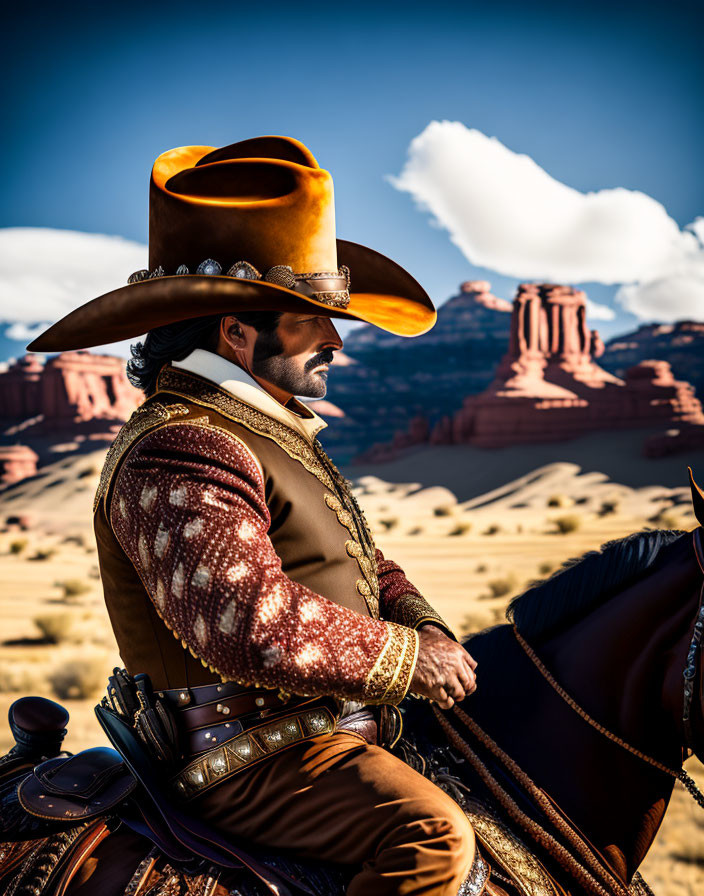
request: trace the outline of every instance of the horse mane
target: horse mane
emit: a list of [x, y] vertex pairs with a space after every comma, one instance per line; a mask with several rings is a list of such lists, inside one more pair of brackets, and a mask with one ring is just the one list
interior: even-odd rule
[[587, 552], [581, 557], [569, 560], [546, 579], [532, 584], [528, 590], [511, 601], [505, 615], [527, 639], [549, 637], [558, 630], [574, 622], [605, 602], [617, 591], [641, 576], [653, 565], [660, 551], [686, 533], [681, 530], [657, 530], [647, 529], [604, 544], [599, 549]]

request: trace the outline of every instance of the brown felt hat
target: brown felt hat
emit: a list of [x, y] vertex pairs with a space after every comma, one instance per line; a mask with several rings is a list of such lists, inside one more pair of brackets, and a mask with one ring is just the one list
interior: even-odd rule
[[85, 348], [139, 336], [154, 327], [202, 315], [270, 310], [309, 313], [368, 322], [397, 335], [414, 336], [430, 330], [436, 319], [435, 307], [421, 286], [397, 264], [374, 250], [336, 238], [332, 179], [303, 144], [289, 137], [267, 136], [242, 141], [220, 149], [204, 146], [181, 147], [163, 153], [154, 163], [150, 185], [149, 269], [131, 275], [128, 284], [86, 303], [54, 324], [27, 347], [35, 351], [59, 351]]

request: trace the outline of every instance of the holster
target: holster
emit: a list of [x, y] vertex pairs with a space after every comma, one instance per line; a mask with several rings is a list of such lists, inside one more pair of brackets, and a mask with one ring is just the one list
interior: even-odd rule
[[129, 675], [126, 670], [115, 667], [109, 679], [108, 696], [100, 702], [106, 708], [110, 708], [137, 733], [151, 759], [165, 763], [170, 766], [176, 765], [181, 756], [177, 726], [172, 712], [166, 700], [154, 693], [149, 677], [145, 674]]

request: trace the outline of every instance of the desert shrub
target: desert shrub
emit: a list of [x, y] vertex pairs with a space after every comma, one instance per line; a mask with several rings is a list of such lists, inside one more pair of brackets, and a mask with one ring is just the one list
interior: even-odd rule
[[379, 519], [379, 525], [383, 527], [387, 531], [394, 529], [398, 525], [399, 521], [399, 517], [393, 517], [391, 518]]
[[89, 592], [91, 589], [89, 584], [82, 580], [77, 578], [73, 578], [67, 580], [55, 582], [55, 586], [60, 587], [63, 591], [65, 598], [73, 598]]
[[486, 564], [482, 563], [476, 567], [475, 572], [479, 574], [481, 574], [487, 572], [488, 568]]
[[568, 496], [563, 494], [556, 494], [549, 497], [547, 502], [547, 506], [552, 507], [564, 508], [572, 505], [573, 503], [572, 499]]
[[490, 590], [491, 597], [496, 598], [505, 596], [511, 593], [515, 590], [517, 584], [515, 576], [511, 575], [505, 576], [507, 577], [490, 580], [487, 584]]
[[419, 535], [423, 533], [423, 527], [419, 526], [416, 526], [409, 530], [407, 534], [410, 536], [415, 536]]
[[582, 523], [582, 519], [577, 513], [556, 518], [554, 522], [557, 527], [558, 532], [562, 534], [567, 534], [575, 531], [579, 529]]
[[86, 699], [93, 698], [103, 688], [106, 672], [104, 662], [97, 658], [87, 658], [85, 659], [71, 660], [56, 668], [49, 674], [48, 681], [57, 699]]
[[502, 530], [501, 526], [497, 524], [491, 524], [486, 528], [482, 534], [491, 536], [500, 533]]
[[613, 500], [606, 500], [602, 501], [600, 508], [598, 512], [600, 516], [604, 516], [616, 513], [620, 506], [620, 502], [615, 499]]
[[680, 518], [672, 512], [662, 511], [650, 520], [657, 528], [668, 529], [680, 529]]
[[79, 547], [85, 547], [85, 539], [84, 535], [80, 534], [75, 534], [69, 535], [62, 539], [62, 544], [74, 544]]
[[68, 613], [55, 613], [53, 614], [44, 614], [34, 617], [33, 621], [35, 625], [39, 630], [46, 641], [53, 644], [57, 644], [67, 639], [70, 632], [73, 626], [74, 619], [72, 614]]
[[96, 475], [99, 471], [96, 466], [93, 465], [88, 467], [84, 468], [78, 472], [77, 477], [80, 479]]
[[10, 554], [17, 555], [23, 552], [26, 548], [28, 543], [28, 539], [24, 538], [18, 538], [20, 539], [15, 539], [10, 542], [9, 548]]
[[4, 666], [0, 668], [0, 693], [23, 693], [23, 694], [40, 692], [43, 688], [44, 681], [41, 675], [35, 670], [31, 670], [26, 668], [21, 668]]
[[463, 522], [458, 524], [447, 534], [450, 536], [460, 536], [465, 534], [471, 531], [472, 525], [470, 522]]
[[538, 569], [538, 573], [542, 576], [546, 576], [550, 575], [555, 568], [555, 564], [548, 561], [546, 561], [539, 564]]
[[452, 507], [448, 505], [441, 505], [443, 506], [438, 506], [433, 509], [433, 512], [436, 517], [445, 517], [451, 515], [452, 511]]
[[33, 555], [27, 558], [28, 560], [33, 561], [45, 561], [52, 558], [57, 552], [55, 548], [38, 548]]
[[476, 609], [468, 612], [463, 618], [460, 625], [460, 638], [462, 639], [480, 631], [495, 623], [495, 615], [492, 611]]

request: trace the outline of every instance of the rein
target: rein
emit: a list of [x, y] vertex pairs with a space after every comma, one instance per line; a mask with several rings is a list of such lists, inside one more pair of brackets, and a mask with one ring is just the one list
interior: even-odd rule
[[[704, 809], [704, 796], [694, 781], [682, 767], [678, 770], [671, 768], [639, 750], [612, 732], [592, 718], [558, 683], [514, 625], [513, 632], [520, 646], [544, 678], [553, 689], [581, 718], [602, 735], [644, 762], [664, 773], [680, 781], [698, 805]], [[701, 589], [698, 611], [684, 671], [683, 721], [685, 730], [686, 746], [690, 752], [694, 752], [691, 724], [691, 708], [695, 682], [704, 634], [704, 582]], [[702, 538], [702, 526], [693, 532], [694, 549], [699, 566], [704, 574], [704, 546]]]

